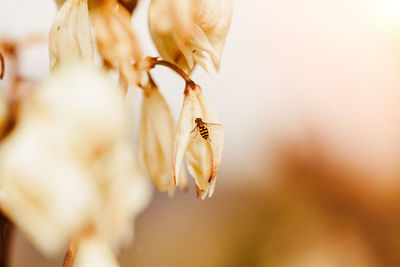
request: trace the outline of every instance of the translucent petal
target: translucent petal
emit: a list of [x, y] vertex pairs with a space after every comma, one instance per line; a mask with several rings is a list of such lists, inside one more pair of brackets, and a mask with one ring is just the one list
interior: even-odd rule
[[50, 67], [53, 70], [60, 65], [66, 65], [72, 63], [81, 61], [92, 64], [94, 59], [94, 51], [91, 33], [88, 9], [87, 1], [77, 0], [67, 0], [62, 6], [58, 12], [54, 20], [50, 29], [49, 40], [49, 45]]

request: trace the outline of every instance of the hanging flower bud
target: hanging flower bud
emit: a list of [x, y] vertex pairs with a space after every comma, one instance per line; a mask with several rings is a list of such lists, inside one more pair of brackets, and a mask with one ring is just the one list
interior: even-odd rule
[[131, 15], [127, 10], [127, 9], [120, 5], [114, 0], [107, 1], [101, 1], [91, 12], [93, 25], [95, 29], [96, 42], [101, 56], [106, 66], [119, 71], [121, 83], [125, 92], [128, 87], [137, 84], [138, 76], [132, 64], [135, 62], [139, 62], [141, 58], [141, 51], [136, 37], [131, 26]]
[[94, 51], [91, 33], [89, 17], [87, 0], [66, 0], [58, 12], [51, 26], [49, 37], [49, 45], [50, 67], [52, 70], [61, 65], [69, 64], [80, 61], [87, 63], [92, 64], [94, 59]]
[[205, 1], [195, 0], [176, 0], [170, 1], [156, 0], [152, 0], [149, 9], [149, 27], [153, 41], [160, 54], [164, 59], [177, 65], [181, 68], [187, 71], [191, 71], [198, 64], [202, 66], [206, 71], [211, 72], [211, 68], [209, 60], [203, 53], [204, 52], [210, 56], [215, 68], [219, 70], [225, 40], [229, 29], [232, 13], [232, 0], [209, 0]]
[[173, 191], [175, 187], [173, 176], [173, 144], [175, 136], [175, 123], [169, 108], [163, 97], [154, 83], [150, 82], [144, 89], [141, 117], [139, 136], [139, 150], [141, 162], [148, 175], [153, 181], [160, 191]]
[[[221, 127], [217, 129], [212, 129], [207, 123], [218, 125], [218, 119], [216, 115], [213, 111], [204, 97], [199, 86], [192, 83], [188, 83], [185, 92], [185, 98], [178, 123], [175, 148], [174, 153], [174, 176], [178, 184], [182, 166], [182, 162], [186, 152], [187, 166], [191, 175], [193, 176], [200, 195], [203, 200], [207, 195], [211, 197], [214, 191], [215, 183], [222, 157], [223, 143], [223, 131]], [[199, 128], [200, 122], [205, 123], [206, 130]]]

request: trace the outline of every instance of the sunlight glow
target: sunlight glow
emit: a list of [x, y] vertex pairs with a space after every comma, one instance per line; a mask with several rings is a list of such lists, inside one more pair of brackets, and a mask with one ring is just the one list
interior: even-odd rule
[[388, 15], [394, 16], [398, 16], [399, 20], [400, 18], [400, 0], [387, 0], [385, 1], [378, 1], [378, 3], [382, 3], [385, 11]]

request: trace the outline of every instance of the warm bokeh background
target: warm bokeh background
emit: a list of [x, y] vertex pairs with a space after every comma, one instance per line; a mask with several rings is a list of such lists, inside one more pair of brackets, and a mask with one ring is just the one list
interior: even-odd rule
[[[310, 0], [256, 0], [244, 1], [236, 0], [233, 19], [224, 54], [220, 73], [210, 78], [201, 70], [195, 71], [194, 80], [200, 84], [224, 125], [226, 139], [223, 163], [214, 198], [205, 201], [197, 200], [193, 191], [187, 194], [179, 193], [173, 199], [156, 192], [152, 203], [136, 222], [136, 242], [121, 254], [122, 266], [375, 266], [400, 266], [400, 140], [400, 0], [338, 0], [332, 1]], [[52, 0], [0, 0], [0, 36], [21, 38], [33, 33], [46, 34], [56, 10]], [[12, 266], [60, 266], [62, 255], [55, 259], [43, 259], [18, 232], [14, 240]], [[153, 72], [176, 117], [182, 102], [182, 81], [168, 70], [158, 69]], [[33, 77], [47, 76], [48, 68], [46, 43], [26, 50], [22, 57], [24, 74]], [[147, 32], [146, 9], [150, 1], [142, 0], [132, 23], [140, 35], [144, 51], [150, 55], [157, 55]]]

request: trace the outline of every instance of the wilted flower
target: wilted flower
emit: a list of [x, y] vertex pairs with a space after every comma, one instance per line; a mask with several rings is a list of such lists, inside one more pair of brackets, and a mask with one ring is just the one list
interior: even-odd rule
[[82, 61], [86, 63], [93, 63], [94, 51], [91, 33], [89, 17], [87, 0], [66, 0], [58, 12], [51, 26], [49, 38], [49, 45], [50, 67], [52, 70], [61, 65], [75, 63], [79, 61]]
[[99, 238], [115, 250], [132, 236], [132, 225], [134, 217], [142, 210], [149, 198], [149, 190], [146, 181], [138, 172], [127, 132], [122, 97], [120, 91], [101, 75], [89, 68], [72, 66], [72, 68], [57, 73], [47, 82], [38, 88], [22, 107], [16, 127], [3, 142], [0, 148], [0, 184], [1, 208], [33, 242], [42, 251], [49, 254], [56, 253], [65, 246], [71, 237], [77, 237], [90, 226]]
[[160, 191], [173, 191], [175, 187], [173, 176], [173, 144], [175, 136], [175, 123], [169, 108], [163, 97], [154, 83], [150, 82], [149, 85], [144, 87], [139, 136], [139, 150], [141, 162], [147, 173], [153, 181]]
[[195, 0], [175, 0], [171, 1], [157, 0], [152, 0], [149, 9], [148, 22], [152, 38], [160, 54], [164, 59], [177, 65], [187, 71], [191, 71], [197, 63], [210, 73], [211, 69], [209, 61], [203, 52], [208, 53], [216, 69], [219, 70], [222, 53], [226, 37], [229, 29], [232, 13], [232, 0], [209, 0], [205, 1]]
[[222, 128], [213, 130], [209, 130], [209, 139], [205, 140], [197, 131], [195, 122], [197, 118], [201, 118], [203, 122], [215, 123], [219, 122], [217, 117], [202, 94], [200, 87], [192, 83], [188, 83], [185, 92], [185, 98], [178, 123], [176, 141], [174, 152], [174, 176], [178, 184], [183, 160], [186, 151], [186, 162], [190, 173], [194, 178], [199, 195], [204, 199], [207, 195], [211, 197], [214, 191], [215, 183], [222, 157], [223, 143], [223, 132]]
[[131, 26], [131, 15], [127, 9], [114, 0], [110, 0], [108, 1], [102, 1], [91, 10], [92, 21], [95, 31], [96, 40], [100, 55], [101, 55], [106, 66], [118, 70], [120, 74], [120, 79], [125, 91], [126, 91], [128, 87], [136, 84], [138, 79], [138, 75], [132, 65], [133, 62], [141, 60], [141, 51], [135, 35]]

